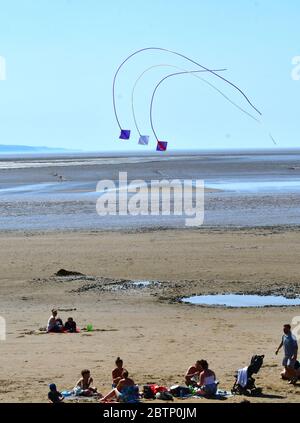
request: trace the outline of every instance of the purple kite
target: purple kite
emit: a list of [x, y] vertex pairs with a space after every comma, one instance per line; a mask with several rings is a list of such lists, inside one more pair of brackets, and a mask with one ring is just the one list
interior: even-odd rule
[[130, 138], [130, 134], [131, 132], [132, 131], [128, 130], [121, 129], [121, 133], [120, 134], [119, 139], [127, 140]]
[[147, 135], [140, 135], [138, 144], [143, 145], [148, 145], [149, 141], [149, 136]]

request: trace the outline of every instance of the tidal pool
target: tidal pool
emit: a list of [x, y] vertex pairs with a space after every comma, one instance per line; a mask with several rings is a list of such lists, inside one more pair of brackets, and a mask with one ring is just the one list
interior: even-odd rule
[[182, 299], [182, 302], [187, 303], [199, 305], [219, 306], [234, 307], [236, 308], [241, 307], [254, 307], [277, 306], [293, 306], [300, 305], [300, 298], [287, 298], [283, 296], [264, 295], [254, 295], [232, 294], [221, 294], [219, 295], [204, 295], [187, 297]]

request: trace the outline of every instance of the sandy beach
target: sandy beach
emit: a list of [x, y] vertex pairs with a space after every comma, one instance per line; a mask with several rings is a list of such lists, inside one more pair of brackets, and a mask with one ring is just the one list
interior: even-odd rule
[[154, 0], [147, 2], [56, 0], [0, 1], [0, 412], [41, 415], [51, 416], [52, 423], [65, 412], [86, 423], [94, 410], [96, 419], [115, 418], [130, 421], [167, 418], [178, 420], [210, 420], [226, 409], [242, 421], [253, 413], [254, 419], [279, 407], [285, 421], [300, 404], [300, 197], [300, 47], [299, 39], [300, 1], [198, 1]]
[[[141, 385], [151, 382], [166, 385], [183, 383], [185, 370], [198, 359], [206, 358], [220, 381], [220, 388], [230, 390], [233, 384], [235, 370], [248, 364], [252, 354], [265, 354], [265, 363], [257, 377], [257, 385], [263, 388], [264, 396], [250, 401], [299, 402], [299, 389], [280, 379], [281, 355], [275, 356], [275, 351], [280, 341], [282, 325], [300, 314], [300, 307], [273, 307], [242, 309], [195, 306], [176, 302], [176, 297], [196, 294], [221, 292], [268, 293], [300, 294], [299, 271], [299, 228], [278, 227], [274, 228], [197, 229], [120, 231], [14, 232], [0, 234], [1, 254], [1, 314], [7, 321], [7, 340], [0, 343], [2, 361], [0, 401], [11, 402], [47, 402], [47, 384], [54, 381], [61, 390], [73, 388], [82, 368], [90, 368], [99, 392], [106, 393], [110, 388], [110, 373], [116, 357], [120, 355], [135, 381]], [[92, 322], [95, 331], [91, 333], [49, 335], [39, 331], [46, 323], [53, 306], [59, 307], [61, 316], [64, 320], [71, 314], [81, 328]], [[53, 275], [61, 268], [80, 272], [87, 276], [80, 278], [58, 278]], [[128, 286], [128, 281], [159, 281], [149, 286]], [[227, 398], [227, 402], [240, 402], [243, 397]], [[125, 284], [126, 289], [115, 289]]]

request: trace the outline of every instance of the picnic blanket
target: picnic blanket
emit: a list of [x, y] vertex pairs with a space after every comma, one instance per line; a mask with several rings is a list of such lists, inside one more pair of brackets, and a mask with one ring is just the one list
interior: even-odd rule
[[193, 398], [200, 398], [198, 399], [206, 398], [219, 400], [223, 400], [234, 396], [231, 391], [222, 390], [218, 389], [216, 393], [217, 394], [212, 395], [208, 397], [204, 395], [192, 395]]
[[64, 400], [71, 401], [81, 402], [81, 401], [85, 402], [88, 401], [92, 401], [99, 400], [100, 397], [99, 394], [95, 394], [87, 396], [86, 395], [82, 395], [83, 390], [79, 389], [81, 388], [77, 388], [75, 389], [62, 391], [61, 394], [63, 395], [64, 399]]

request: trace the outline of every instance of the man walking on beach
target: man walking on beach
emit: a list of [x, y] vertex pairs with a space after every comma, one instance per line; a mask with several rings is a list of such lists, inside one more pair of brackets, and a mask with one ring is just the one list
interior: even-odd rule
[[292, 333], [290, 324], [285, 324], [283, 327], [283, 331], [284, 333], [282, 337], [282, 340], [276, 352], [274, 353], [277, 355], [279, 351], [283, 346], [284, 350], [284, 357], [282, 363], [285, 369], [285, 374], [294, 373], [294, 369], [297, 358], [298, 346], [297, 341], [293, 334]]

